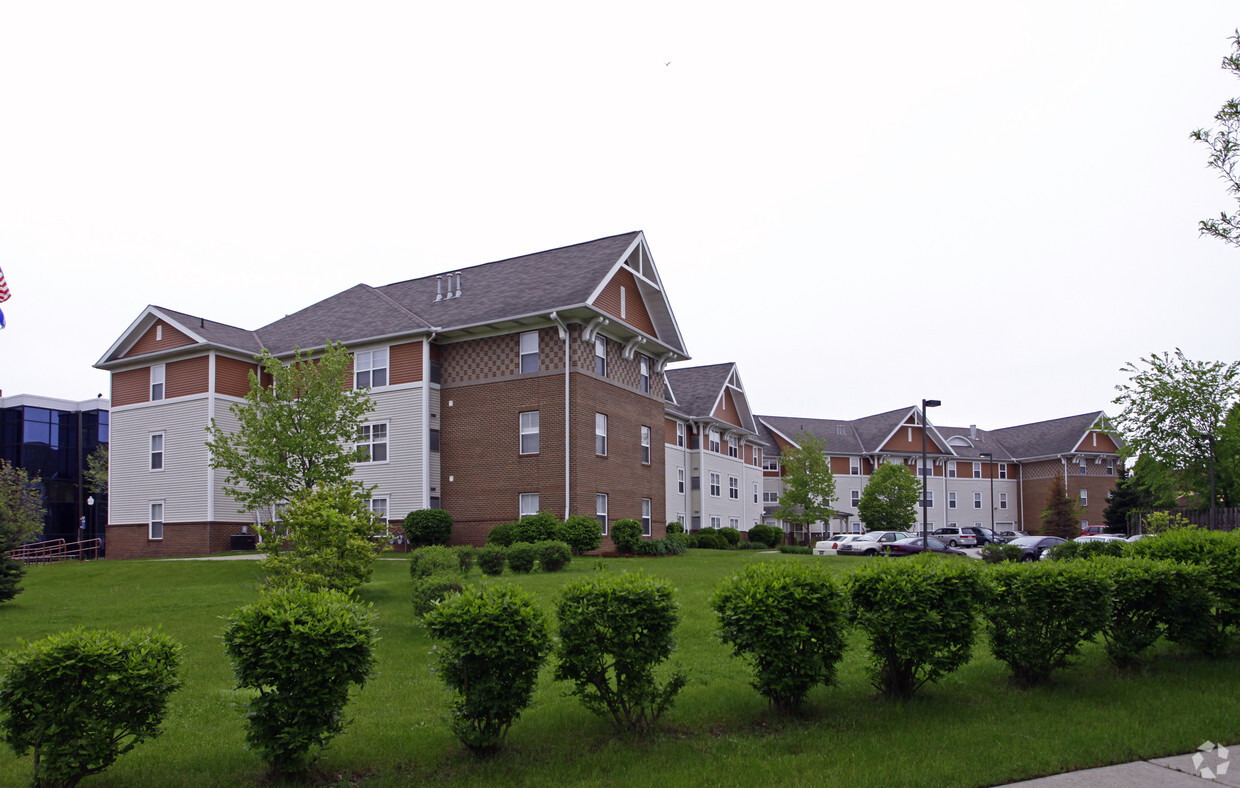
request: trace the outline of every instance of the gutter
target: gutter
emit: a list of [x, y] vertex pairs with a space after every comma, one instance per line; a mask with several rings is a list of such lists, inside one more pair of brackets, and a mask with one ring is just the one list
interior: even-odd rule
[[571, 388], [570, 378], [572, 365], [570, 335], [566, 325], [559, 316], [557, 312], [553, 311], [547, 316], [558, 328], [560, 338], [564, 341], [565, 348], [564, 359], [565, 366], [564, 387], [564, 466], [564, 519], [568, 519], [571, 515]]

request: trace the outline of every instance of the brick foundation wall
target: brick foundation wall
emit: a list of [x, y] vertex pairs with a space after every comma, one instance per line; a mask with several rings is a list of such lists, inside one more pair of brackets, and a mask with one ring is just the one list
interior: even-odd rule
[[229, 551], [229, 536], [242, 533], [242, 523], [165, 523], [163, 540], [148, 540], [148, 523], [122, 524], [108, 523], [105, 533], [105, 544], [106, 558], [119, 560], [149, 558], [193, 557]]

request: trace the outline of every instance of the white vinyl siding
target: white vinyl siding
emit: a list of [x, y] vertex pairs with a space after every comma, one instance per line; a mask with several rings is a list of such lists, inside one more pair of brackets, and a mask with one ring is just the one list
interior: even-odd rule
[[[207, 520], [208, 479], [208, 452], [206, 447], [207, 401], [205, 397], [162, 400], [154, 405], [113, 409], [110, 418], [110, 471], [108, 522], [114, 524], [149, 524], [149, 501], [165, 501], [165, 522], [203, 522]], [[163, 433], [163, 470], [151, 472], [151, 434]], [[253, 516], [238, 516], [231, 502], [221, 508], [217, 497], [217, 518], [240, 522], [253, 522]], [[226, 407], [217, 405], [217, 422], [223, 425], [228, 421], [219, 415], [231, 417]], [[216, 471], [217, 481], [223, 479], [223, 472]]]
[[[376, 407], [369, 416], [371, 422], [385, 421], [388, 427], [388, 461], [384, 463], [360, 463], [354, 466], [354, 478], [369, 487], [373, 486], [388, 493], [390, 511], [393, 515], [402, 517], [406, 512], [429, 507], [429, 501], [422, 501], [423, 442], [426, 436], [422, 424], [422, 385], [408, 387], [390, 388], [375, 392], [370, 396]], [[440, 490], [430, 495], [442, 496], [442, 488], [439, 484], [440, 452], [430, 452], [431, 468], [431, 486]], [[431, 412], [438, 415], [438, 390], [432, 388]], [[431, 425], [439, 426], [436, 418]]]

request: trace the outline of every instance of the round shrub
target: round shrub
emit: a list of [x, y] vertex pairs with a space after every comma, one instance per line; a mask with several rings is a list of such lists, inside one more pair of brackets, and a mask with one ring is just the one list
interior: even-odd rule
[[666, 528], [666, 532], [668, 535], [675, 534], [682, 534], [686, 531], [684, 525], [678, 521], [674, 521], [667, 524]]
[[578, 555], [598, 549], [602, 536], [602, 530], [599, 522], [596, 518], [583, 515], [573, 515], [561, 524], [557, 531], [559, 540], [568, 544], [572, 551]]
[[450, 540], [453, 523], [453, 519], [447, 511], [440, 509], [423, 509], [409, 512], [404, 519], [404, 529], [407, 541], [411, 546], [418, 547], [428, 545], [446, 545]]
[[1015, 545], [989, 543], [982, 548], [981, 555], [984, 562], [992, 564], [1007, 562], [1018, 562], [1022, 559], [1023, 552], [1020, 547]]
[[461, 574], [468, 574], [472, 568], [476, 560], [476, 555], [477, 549], [472, 545], [457, 545], [452, 548], [456, 554], [459, 561]]
[[748, 533], [750, 542], [761, 544], [768, 548], [774, 548], [782, 542], [783, 538], [783, 532], [778, 528], [763, 524], [759, 524], [751, 527]]
[[734, 547], [739, 544], [741, 537], [740, 531], [738, 529], [730, 527], [723, 527], [718, 530], [718, 532], [726, 541], [729, 547]]
[[513, 541], [533, 544], [538, 542], [557, 539], [560, 523], [553, 515], [545, 512], [524, 517], [514, 525]]
[[1138, 661], [1142, 653], [1165, 634], [1190, 640], [1210, 618], [1210, 593], [1206, 590], [1209, 580], [1207, 570], [1203, 567], [1163, 560], [1104, 557], [1095, 560], [1113, 584], [1110, 615], [1102, 630], [1108, 657], [1117, 667], [1130, 667]]
[[478, 565], [483, 574], [489, 576], [497, 576], [502, 574], [507, 563], [507, 549], [503, 546], [490, 544], [478, 550], [476, 556]]
[[464, 578], [459, 571], [454, 569], [450, 571], [440, 571], [415, 580], [412, 598], [414, 609], [419, 614], [425, 614], [438, 602], [440, 602], [450, 594], [460, 592], [467, 586]]
[[435, 574], [445, 572], [460, 572], [460, 558], [452, 549], [441, 545], [430, 545], [413, 551], [409, 556], [411, 576], [416, 580]]
[[704, 529], [696, 535], [697, 547], [701, 549], [713, 549], [726, 550], [729, 546], [725, 538], [715, 530], [711, 529]]
[[622, 519], [613, 524], [611, 534], [612, 540], [619, 552], [623, 554], [634, 554], [642, 540], [642, 526], [639, 521], [632, 519]]
[[506, 547], [516, 541], [515, 536], [516, 523], [505, 523], [492, 528], [488, 534], [486, 541], [486, 545], [496, 545], [502, 547]]
[[514, 572], [523, 573], [528, 573], [532, 571], [538, 556], [538, 551], [533, 544], [525, 542], [515, 542], [507, 548], [507, 560], [509, 569]]
[[147, 629], [121, 634], [110, 631], [75, 629], [22, 645], [4, 656], [5, 673], [0, 684], [0, 732], [19, 758], [33, 749], [34, 757], [33, 785], [74, 785], [85, 776], [101, 772], [141, 742], [159, 735], [169, 696], [182, 685], [178, 675], [181, 646], [166, 635]]
[[557, 572], [563, 569], [571, 560], [572, 554], [568, 545], [564, 542], [552, 540], [545, 540], [534, 545], [538, 558], [539, 566], [543, 572]]
[[752, 664], [753, 687], [782, 713], [791, 713], [799, 708], [810, 689], [819, 684], [829, 685], [835, 682], [836, 666], [844, 652], [846, 624], [844, 596], [827, 570], [820, 566], [784, 562], [751, 564], [717, 588], [710, 602], [719, 619], [718, 635], [724, 643], [733, 647], [733, 655], [748, 658]]

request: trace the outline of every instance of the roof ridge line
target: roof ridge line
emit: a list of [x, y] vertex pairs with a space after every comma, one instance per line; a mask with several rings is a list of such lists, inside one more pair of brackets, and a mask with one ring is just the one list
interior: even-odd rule
[[361, 283], [361, 285], [391, 305], [423, 325], [427, 330], [435, 328], [431, 323], [405, 307], [380, 290], [380, 289], [365, 283]]

